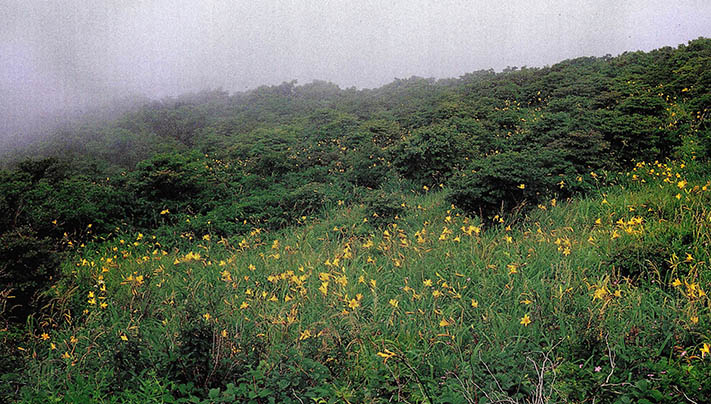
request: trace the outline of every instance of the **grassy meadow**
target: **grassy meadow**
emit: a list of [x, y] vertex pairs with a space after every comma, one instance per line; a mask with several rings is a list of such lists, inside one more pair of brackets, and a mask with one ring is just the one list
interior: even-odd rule
[[321, 81], [298, 85], [294, 81], [233, 93], [217, 90], [152, 101], [128, 102], [103, 118], [90, 114], [0, 155], [0, 402], [25, 403], [536, 403], [705, 403], [711, 396], [710, 242], [711, 206], [711, 39], [699, 38], [677, 47], [565, 60], [548, 67], [476, 71], [453, 79], [401, 78], [379, 88], [359, 90]]
[[653, 402], [703, 401], [711, 392], [707, 384], [711, 318], [708, 299], [711, 222], [711, 175], [707, 165], [691, 162], [639, 164], [629, 174], [598, 174], [602, 185], [588, 197], [574, 200], [550, 200], [527, 213], [483, 222], [449, 206], [440, 190], [424, 190], [405, 199], [391, 223], [377, 228], [378, 215], [360, 206], [335, 203], [322, 218], [303, 217], [301, 225], [283, 232], [267, 232], [255, 227], [245, 238], [227, 239], [207, 234], [179, 234], [173, 248], [164, 248], [162, 239], [151, 234], [129, 233], [75, 247], [74, 258], [63, 265], [63, 279], [49, 290], [51, 315], [36, 319], [37, 332], [31, 344], [21, 347], [32, 382], [20, 399], [29, 402], [414, 402]]

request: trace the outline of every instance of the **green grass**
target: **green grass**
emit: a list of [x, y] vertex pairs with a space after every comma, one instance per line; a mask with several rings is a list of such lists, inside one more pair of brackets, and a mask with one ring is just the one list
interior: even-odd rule
[[255, 230], [248, 236], [227, 240], [201, 234], [185, 234], [179, 248], [166, 248], [150, 235], [128, 234], [81, 248], [63, 267], [63, 279], [52, 288], [49, 314], [30, 323], [34, 343], [21, 347], [28, 365], [22, 377], [21, 402], [307, 402], [591, 402], [679, 402], [685, 396], [701, 402], [711, 391], [701, 382], [711, 375], [711, 368], [700, 350], [711, 341], [709, 301], [704, 292], [709, 288], [711, 197], [709, 167], [694, 162], [637, 166], [636, 170], [593, 196], [571, 201], [550, 201], [521, 215], [481, 222], [446, 204], [444, 191], [408, 196], [402, 214], [384, 230], [369, 226], [375, 218], [364, 206], [333, 206], [326, 214], [275, 234]]

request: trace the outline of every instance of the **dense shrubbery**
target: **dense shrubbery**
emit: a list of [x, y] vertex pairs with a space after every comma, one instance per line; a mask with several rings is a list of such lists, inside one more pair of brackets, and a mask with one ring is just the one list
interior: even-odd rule
[[494, 213], [502, 214], [526, 201], [535, 204], [549, 193], [557, 182], [563, 181], [562, 173], [557, 171], [554, 161], [558, 156], [550, 152], [526, 150], [521, 152], [511, 151], [490, 155], [485, 158], [473, 161], [453, 182], [450, 198], [454, 204], [468, 211], [490, 215]]
[[32, 310], [38, 308], [33, 303], [37, 291], [45, 288], [53, 282], [58, 274], [60, 259], [55, 243], [48, 237], [39, 238], [29, 227], [23, 226], [7, 232], [0, 235], [0, 314], [12, 319], [24, 319]]
[[703, 400], [709, 392], [703, 383], [709, 374], [707, 290], [709, 286], [707, 232], [711, 190], [708, 163], [689, 162], [672, 164], [639, 164], [627, 175], [618, 176], [618, 185], [595, 188], [593, 196], [571, 201], [543, 200], [525, 216], [489, 219], [469, 216], [447, 203], [442, 192], [401, 195], [371, 190], [362, 205], [334, 204], [324, 216], [306, 218], [304, 226], [281, 232], [251, 231], [233, 242], [211, 233], [170, 249], [162, 236], [126, 232], [111, 240], [93, 242], [73, 255], [62, 267], [63, 278], [49, 294], [54, 309], [47, 312], [17, 354], [28, 367], [11, 375], [16, 396], [27, 402], [53, 399], [127, 402], [287, 402], [314, 401], [387, 402], [396, 400], [468, 403], [476, 399], [528, 401], [540, 396], [551, 401], [676, 402], [684, 399]]
[[[401, 176], [417, 187], [443, 185], [451, 187], [450, 200], [462, 209], [487, 215], [506, 211], [516, 206], [535, 206], [543, 197], [583, 192], [591, 170], [619, 170], [634, 161], [666, 158], [682, 147], [692, 147], [697, 158], [708, 157], [711, 144], [707, 122], [709, 111], [709, 76], [703, 67], [711, 50], [710, 40], [700, 39], [675, 50], [668, 48], [648, 53], [627, 53], [615, 58], [579, 58], [541, 69], [510, 69], [502, 73], [481, 72], [453, 80], [402, 79], [376, 90], [344, 91], [322, 82], [296, 87], [294, 82], [229, 96], [223, 92], [208, 92], [146, 105], [109, 124], [91, 123], [47, 142], [39, 148], [54, 158], [24, 161], [0, 175], [1, 209], [11, 213], [0, 218], [1, 234], [24, 225], [41, 239], [50, 237], [57, 246], [65, 238], [80, 242], [94, 235], [105, 236], [118, 227], [149, 228], [176, 226], [174, 234], [215, 232], [229, 237], [255, 226], [277, 229], [296, 222], [301, 217], [318, 213], [325, 206], [338, 200], [352, 200]], [[682, 138], [690, 133], [697, 144], [693, 147]], [[74, 159], [71, 164], [59, 159], [62, 154]]]

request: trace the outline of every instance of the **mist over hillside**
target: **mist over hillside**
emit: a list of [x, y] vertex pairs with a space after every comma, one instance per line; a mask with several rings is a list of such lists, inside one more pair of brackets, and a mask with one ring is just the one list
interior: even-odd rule
[[322, 79], [344, 88], [377, 88], [397, 78], [420, 77], [449, 78], [484, 69], [500, 71], [509, 66], [543, 67], [578, 56], [597, 56], [672, 46], [700, 36], [711, 36], [711, 5], [693, 0], [675, 1], [580, 2], [567, 0], [514, 2], [410, 1], [381, 2], [305, 1], [285, 3], [279, 1], [243, 2], [165, 0], [127, 4], [101, 0], [88, 5], [81, 1], [39, 2], [7, 0], [0, 7], [4, 22], [0, 28], [0, 144], [23, 144], [48, 133], [86, 111], [114, 109], [123, 99], [141, 97], [155, 100], [219, 87], [231, 93], [298, 80], [300, 84]]
[[393, 1], [268, 1], [34, 2], [11, 0], [0, 3], [0, 308], [0, 402], [17, 403], [373, 403], [655, 403], [706, 402], [711, 395], [711, 270], [711, 5], [701, 1]]

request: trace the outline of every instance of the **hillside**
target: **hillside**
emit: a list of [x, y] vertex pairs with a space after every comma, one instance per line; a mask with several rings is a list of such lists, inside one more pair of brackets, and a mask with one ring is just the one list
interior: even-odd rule
[[11, 402], [521, 402], [703, 402], [711, 393], [703, 381], [709, 378], [709, 271], [711, 157], [711, 40], [700, 38], [678, 48], [569, 60], [544, 68], [477, 72], [449, 80], [410, 78], [371, 90], [342, 89], [322, 81], [299, 86], [294, 82], [231, 95], [218, 90], [136, 105], [68, 125], [42, 141], [6, 153], [0, 163], [0, 271], [0, 397]]
[[705, 290], [709, 287], [711, 179], [707, 165], [679, 162], [671, 164], [643, 164], [584, 199], [568, 201], [547, 200], [527, 215], [483, 222], [449, 206], [440, 191], [407, 198], [394, 222], [378, 231], [368, 225], [375, 212], [358, 205], [333, 206], [323, 218], [305, 218], [300, 227], [274, 233], [255, 228], [236, 244], [211, 233], [201, 234], [179, 248], [164, 248], [162, 239], [150, 234], [121, 234], [108, 241], [79, 246], [63, 267], [63, 279], [49, 291], [52, 314], [38, 319], [35, 339], [21, 350], [27, 363], [25, 401], [108, 402], [163, 402], [169, 397], [202, 396], [208, 402], [326, 401], [331, 402], [482, 402], [543, 400], [561, 401], [680, 402], [685, 395], [700, 402], [711, 393], [705, 383], [711, 371], [707, 358], [711, 315]]

